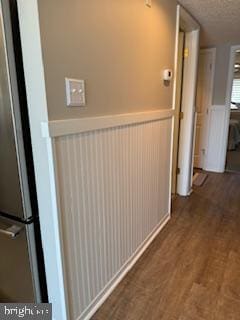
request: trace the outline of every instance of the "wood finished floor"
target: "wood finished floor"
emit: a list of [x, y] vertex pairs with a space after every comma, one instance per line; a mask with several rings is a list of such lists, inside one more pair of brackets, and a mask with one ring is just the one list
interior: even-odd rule
[[204, 185], [194, 190], [193, 194], [187, 198], [175, 198], [173, 206], [173, 214], [172, 219], [133, 268], [115, 290], [109, 298], [92, 319], [97, 320], [240, 320], [240, 175], [228, 173], [230, 174], [210, 174]]

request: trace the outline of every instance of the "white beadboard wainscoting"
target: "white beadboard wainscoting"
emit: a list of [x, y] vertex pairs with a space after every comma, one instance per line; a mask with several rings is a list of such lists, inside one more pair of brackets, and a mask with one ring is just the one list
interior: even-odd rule
[[206, 163], [204, 169], [208, 171], [217, 172], [221, 173], [225, 171], [225, 166], [227, 145], [229, 124], [229, 108], [224, 105], [214, 105], [209, 108], [209, 123], [208, 121], [209, 130], [207, 146]]
[[90, 319], [93, 314], [109, 295], [119, 282], [140, 256], [170, 218], [170, 190], [172, 138], [174, 110], [164, 110], [151, 112], [73, 120], [55, 121], [43, 125], [43, 135], [51, 137], [55, 155], [55, 177], [58, 201], [62, 241], [63, 262], [65, 274], [65, 283], [68, 300], [69, 320]]

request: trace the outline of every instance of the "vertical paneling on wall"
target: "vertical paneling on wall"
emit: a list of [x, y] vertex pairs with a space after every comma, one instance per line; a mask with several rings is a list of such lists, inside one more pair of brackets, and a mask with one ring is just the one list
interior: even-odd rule
[[154, 229], [169, 213], [169, 188], [172, 118], [140, 124], [137, 124], [60, 137], [55, 139], [59, 196], [61, 211], [62, 230], [70, 314], [72, 319], [82, 319], [87, 310], [109, 282], [120, 270]]
[[229, 124], [229, 111], [225, 105], [212, 105], [209, 110], [209, 131], [207, 147], [206, 162], [205, 170], [209, 171], [218, 172], [225, 172], [225, 158], [227, 146], [226, 145], [227, 136], [227, 132]]

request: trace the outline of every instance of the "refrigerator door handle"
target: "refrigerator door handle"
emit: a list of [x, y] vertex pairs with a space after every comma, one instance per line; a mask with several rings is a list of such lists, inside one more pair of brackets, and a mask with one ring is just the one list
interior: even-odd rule
[[15, 225], [13, 225], [5, 229], [0, 229], [0, 234], [2, 234], [12, 239], [15, 239], [20, 233], [23, 228], [19, 226]]

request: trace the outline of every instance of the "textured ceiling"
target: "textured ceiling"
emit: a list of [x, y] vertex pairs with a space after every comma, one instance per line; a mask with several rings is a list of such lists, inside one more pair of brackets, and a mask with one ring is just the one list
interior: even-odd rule
[[201, 46], [207, 46], [216, 45], [226, 43], [240, 44], [240, 0], [179, 0], [179, 3], [184, 7], [197, 19], [200, 24], [202, 29], [201, 40]]

